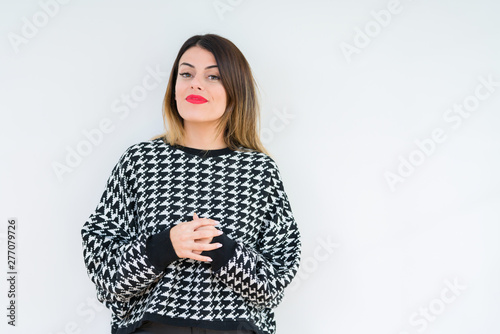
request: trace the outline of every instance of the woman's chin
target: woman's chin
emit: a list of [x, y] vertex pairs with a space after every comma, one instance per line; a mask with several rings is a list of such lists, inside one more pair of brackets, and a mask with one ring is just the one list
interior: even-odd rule
[[196, 113], [180, 113], [180, 114], [184, 121], [184, 124], [189, 123], [196, 124], [216, 122], [218, 119], [217, 117], [207, 117], [210, 116], [205, 114], [201, 114], [198, 112]]

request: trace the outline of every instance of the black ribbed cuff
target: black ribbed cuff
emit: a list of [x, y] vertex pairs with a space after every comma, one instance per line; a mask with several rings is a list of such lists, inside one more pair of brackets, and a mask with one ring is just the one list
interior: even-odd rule
[[213, 271], [217, 271], [229, 261], [234, 255], [237, 243], [226, 235], [227, 234], [223, 234], [212, 239], [212, 243], [221, 243], [222, 247], [209, 251], [202, 251], [201, 255], [210, 257], [213, 261], [211, 263], [211, 267]]
[[153, 235], [148, 238], [146, 242], [146, 253], [150, 261], [158, 270], [163, 271], [171, 263], [178, 259], [179, 259], [173, 247], [170, 237], [170, 233], [171, 227], [159, 233]]

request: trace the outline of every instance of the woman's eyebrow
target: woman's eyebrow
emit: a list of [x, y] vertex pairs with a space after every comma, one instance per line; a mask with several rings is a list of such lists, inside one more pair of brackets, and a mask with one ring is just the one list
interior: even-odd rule
[[[193, 68], [195, 67], [191, 64], [184, 62], [180, 64], [180, 66], [184, 65], [188, 66], [192, 68]], [[204, 69], [209, 69], [211, 68], [218, 67], [218, 65], [211, 65], [209, 66], [208, 66]]]

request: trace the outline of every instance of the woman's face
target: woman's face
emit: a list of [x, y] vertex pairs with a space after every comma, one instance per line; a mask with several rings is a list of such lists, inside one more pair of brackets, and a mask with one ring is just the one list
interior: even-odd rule
[[226, 93], [221, 81], [219, 69], [212, 53], [200, 47], [196, 46], [187, 50], [181, 57], [179, 62], [178, 75], [175, 87], [175, 99], [180, 116], [184, 119], [184, 125], [187, 122], [212, 122], [218, 120], [224, 113], [226, 106]]

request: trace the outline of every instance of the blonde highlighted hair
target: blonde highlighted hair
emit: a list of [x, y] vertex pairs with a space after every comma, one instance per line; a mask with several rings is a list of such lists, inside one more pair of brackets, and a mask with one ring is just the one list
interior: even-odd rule
[[226, 108], [217, 125], [215, 139], [222, 131], [225, 144], [232, 150], [241, 150], [250, 149], [270, 155], [263, 145], [259, 137], [260, 111], [256, 90], [256, 83], [251, 71], [249, 64], [241, 52], [231, 41], [218, 35], [211, 34], [196, 35], [188, 39], [181, 47], [173, 64], [163, 103], [163, 117], [165, 132], [152, 138], [153, 139], [161, 138], [170, 145], [182, 145], [185, 132], [182, 119], [177, 108], [175, 98], [175, 88], [178, 75], [178, 70], [180, 59], [185, 52], [192, 47], [198, 46], [212, 53], [216, 61], [219, 71], [222, 84], [226, 92]]

